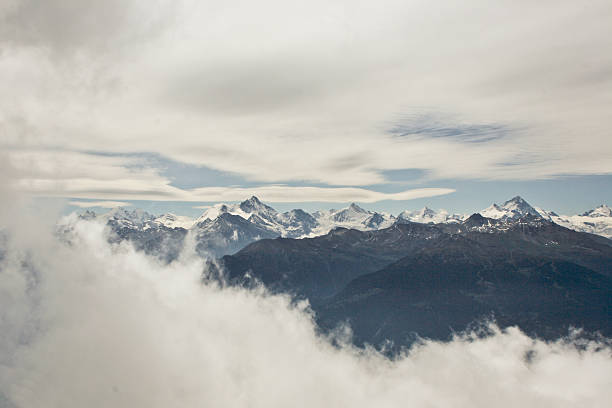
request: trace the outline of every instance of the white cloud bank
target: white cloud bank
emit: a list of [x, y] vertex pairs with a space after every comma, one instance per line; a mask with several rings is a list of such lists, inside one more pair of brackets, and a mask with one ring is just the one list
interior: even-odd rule
[[579, 352], [571, 342], [546, 343], [528, 338], [515, 328], [484, 339], [459, 338], [449, 343], [428, 342], [393, 362], [371, 350], [359, 351], [347, 345], [337, 348], [318, 335], [304, 304], [292, 305], [288, 298], [243, 289], [221, 288], [212, 284], [199, 284], [203, 262], [186, 254], [177, 262], [164, 266], [125, 245], [113, 249], [105, 242], [101, 225], [83, 222], [77, 224], [72, 247], [62, 245], [39, 230], [20, 228], [12, 232], [0, 262], [0, 407], [184, 407], [207, 406], [232, 407], [387, 407], [410, 406], [433, 407], [607, 407], [611, 398], [612, 355], [609, 348], [591, 344]]
[[[197, 1], [57, 2], [9, 1], [0, 5], [0, 88], [7, 97], [0, 99], [0, 148], [50, 151], [151, 152], [179, 161], [237, 174], [257, 183], [315, 182], [320, 184], [362, 186], [385, 182], [384, 170], [424, 169], [431, 178], [538, 179], [563, 174], [611, 174], [612, 144], [608, 119], [612, 102], [611, 3], [607, 0], [580, 2], [572, 0], [531, 2], [471, 0], [467, 2], [443, 1], [282, 1], [278, 0], [217, 2]], [[506, 131], [483, 142], [466, 142], [461, 136], [429, 137], [422, 128], [395, 138], [387, 130], [421, 115], [433, 115], [433, 127], [499, 125]], [[75, 169], [67, 168], [68, 184], [91, 186], [88, 197], [102, 200], [108, 184], [107, 164], [95, 159], [85, 177]], [[143, 189], [158, 197], [173, 193], [153, 174], [145, 181], [128, 177], [117, 180], [117, 190]]]

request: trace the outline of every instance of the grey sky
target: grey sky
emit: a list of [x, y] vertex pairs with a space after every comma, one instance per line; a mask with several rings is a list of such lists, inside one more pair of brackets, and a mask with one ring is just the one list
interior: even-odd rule
[[[509, 185], [573, 176], [610, 175], [612, 171], [612, 139], [609, 128], [612, 94], [612, 4], [608, 1], [483, 1], [456, 2], [396, 1], [309, 1], [212, 2], [184, 1], [27, 1], [5, 1], [0, 4], [0, 83], [5, 97], [0, 100], [0, 146], [19, 175], [12, 181], [23, 191], [42, 196], [118, 201], [140, 200], [210, 202], [220, 200], [236, 201], [255, 192], [268, 201], [326, 202], [401, 200], [451, 193], [466, 182], [482, 183], [484, 196], [491, 181]], [[422, 176], [420, 182], [398, 184], [387, 175], [415, 168]], [[185, 175], [194, 168], [201, 168], [202, 183]], [[161, 161], [176, 163], [175, 172], [168, 172]], [[145, 160], [141, 157], [161, 157], [162, 161]]]

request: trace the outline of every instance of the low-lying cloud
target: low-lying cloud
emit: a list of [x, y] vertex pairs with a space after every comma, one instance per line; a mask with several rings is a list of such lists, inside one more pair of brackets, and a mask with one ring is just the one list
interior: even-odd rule
[[266, 294], [262, 289], [225, 288], [214, 283], [200, 283], [204, 264], [187, 248], [179, 260], [166, 266], [124, 244], [109, 246], [103, 225], [83, 221], [75, 223], [70, 246], [36, 229], [4, 231], [9, 235], [0, 258], [0, 407], [163, 407], [220, 406], [224, 407], [329, 406], [517, 407], [606, 407], [611, 399], [612, 356], [609, 348], [595, 343], [584, 344], [581, 351], [570, 341], [551, 343], [534, 340], [512, 327], [487, 338], [459, 337], [449, 343], [427, 342], [392, 361], [373, 350], [354, 349], [338, 334], [336, 347], [326, 338], [318, 335], [307, 305], [283, 296]]

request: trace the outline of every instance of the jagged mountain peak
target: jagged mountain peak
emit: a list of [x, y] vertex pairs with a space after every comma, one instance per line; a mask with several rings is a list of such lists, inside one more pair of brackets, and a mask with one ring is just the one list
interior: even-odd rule
[[368, 213], [370, 212], [366, 210], [360, 207], [360, 206], [353, 202], [347, 207], [352, 211], [353, 211], [361, 213]]
[[462, 224], [468, 227], [480, 227], [489, 224], [491, 220], [488, 218], [483, 216], [479, 213], [474, 213], [462, 222]]
[[505, 201], [501, 206], [495, 203], [479, 213], [485, 217], [495, 219], [515, 219], [530, 215], [538, 217], [542, 216], [540, 212], [533, 207], [521, 197], [517, 195], [509, 200]]
[[252, 212], [259, 209], [264, 208], [270, 209], [272, 208], [264, 204], [255, 196], [251, 196], [250, 198], [240, 203], [239, 206], [243, 211], [248, 212]]
[[581, 213], [582, 216], [597, 217], [612, 217], [612, 209], [608, 206], [604, 204], [601, 204], [601, 205], [597, 207], [582, 214]]
[[118, 207], [100, 215], [88, 210], [78, 218], [104, 221], [124, 234], [126, 229], [134, 231], [135, 236], [145, 231], [155, 234], [168, 229], [173, 230], [177, 237], [189, 229], [197, 235], [199, 241], [206, 242], [206, 249], [218, 255], [237, 250], [258, 239], [279, 237], [300, 238], [321, 236], [338, 227], [359, 230], [380, 230], [396, 224], [457, 224], [458, 229], [462, 223], [466, 228], [491, 231], [507, 229], [517, 223], [537, 224], [544, 219], [571, 229], [612, 237], [612, 210], [606, 205], [602, 205], [581, 215], [569, 216], [559, 216], [553, 212], [533, 207], [520, 196], [516, 196], [500, 205], [495, 204], [468, 219], [467, 215], [454, 214], [442, 209], [435, 210], [426, 206], [420, 209], [402, 211], [397, 217], [386, 213], [366, 210], [354, 202], [341, 209], [320, 210], [312, 213], [299, 209], [292, 210], [281, 213], [260, 201], [258, 197], [252, 196], [239, 203], [219, 203], [207, 208], [196, 221], [189, 217], [169, 213], [158, 216], [152, 215], [141, 209]]
[[189, 229], [194, 223], [194, 219], [190, 217], [186, 216], [178, 215], [171, 213], [166, 213], [154, 219], [154, 222], [160, 225], [163, 225], [170, 228], [180, 228]]
[[104, 218], [124, 221], [128, 221], [137, 224], [142, 224], [155, 219], [155, 216], [140, 208], [130, 209], [123, 207], [115, 207], [110, 210], [104, 214]]
[[464, 221], [464, 223], [473, 222], [481, 222], [487, 218], [485, 217], [479, 213], [475, 213], [471, 215]]
[[459, 222], [466, 216], [455, 214], [449, 214], [449, 212], [445, 210], [434, 210], [426, 206], [419, 210], [409, 211], [411, 210], [405, 210], [398, 215], [398, 219], [400, 222], [405, 221], [424, 223], [452, 223]]
[[504, 205], [506, 205], [510, 203], [516, 203], [527, 204], [527, 203], [521, 196], [517, 195], [510, 199], [505, 202]]
[[360, 207], [356, 203], [351, 203], [349, 206], [340, 210], [336, 211], [331, 210], [330, 213], [332, 212], [334, 221], [343, 223], [350, 222], [363, 222], [365, 218], [371, 215], [372, 213]]
[[225, 213], [231, 212], [227, 204], [221, 203], [222, 204], [217, 204], [210, 207], [205, 210], [202, 214], [196, 221], [196, 223], [202, 222], [208, 219], [212, 220], [216, 218]]
[[437, 212], [433, 210], [426, 206], [419, 210], [419, 213], [423, 215], [424, 216], [434, 216], [436, 213]]
[[521, 197], [517, 195], [511, 199], [505, 202], [502, 206], [502, 208], [511, 209], [516, 209], [521, 211], [534, 213], [537, 214], [537, 212], [534, 207], [533, 207], [526, 201]]
[[256, 214], [261, 218], [272, 221], [276, 218], [278, 214], [275, 209], [261, 202], [256, 196], [253, 196], [248, 199], [243, 201], [238, 204], [228, 204], [222, 203], [216, 204], [205, 210], [201, 216], [197, 219], [196, 224], [207, 219], [213, 220], [226, 213], [239, 216], [245, 219], [249, 219], [252, 215]]

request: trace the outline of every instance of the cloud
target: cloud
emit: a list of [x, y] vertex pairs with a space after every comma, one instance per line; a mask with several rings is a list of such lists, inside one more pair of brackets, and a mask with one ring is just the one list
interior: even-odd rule
[[131, 206], [131, 204], [126, 202], [116, 201], [69, 201], [68, 204], [74, 206], [84, 208], [98, 207], [105, 208], [109, 208], [122, 207]]
[[[391, 193], [385, 193], [357, 187], [322, 187], [271, 185], [245, 187], [229, 186], [231, 187], [217, 186], [183, 189], [172, 185], [172, 180], [160, 174], [160, 169], [153, 167], [150, 161], [140, 156], [122, 155], [103, 155], [78, 152], [59, 151], [9, 150], [7, 154], [7, 162], [20, 172], [18, 177], [11, 178], [12, 185], [17, 190], [38, 196], [53, 197], [63, 197], [105, 201], [128, 200], [182, 201], [193, 202], [240, 201], [252, 195], [256, 195], [269, 202], [375, 202], [385, 200], [406, 200], [450, 194], [456, 190], [449, 188], [420, 188]], [[79, 206], [92, 206], [86, 203]]]
[[[35, 2], [16, 2], [4, 15], [12, 34], [4, 33], [0, 86], [9, 97], [0, 102], [0, 124], [4, 135], [1, 147], [123, 153], [152, 152], [180, 162], [237, 174], [255, 183], [305, 182], [341, 186], [362, 186], [385, 183], [385, 170], [423, 169], [430, 178], [499, 179], [540, 179], [565, 174], [611, 174], [612, 148], [607, 119], [612, 93], [609, 16], [612, 10], [608, 0], [594, 0], [585, 5], [569, 0], [536, 3], [472, 0], [467, 3], [410, 1], [360, 2], [303, 2], [267, 0], [255, 3], [247, 2], [142, 2], [93, 4], [73, 2], [35, 7]], [[454, 127], [464, 133], [464, 137], [439, 137], [439, 130]], [[416, 131], [397, 138], [391, 131], [398, 123]], [[434, 125], [405, 122], [405, 118], [435, 117]], [[484, 137], [487, 128], [504, 129], [504, 137]], [[52, 57], [64, 49], [76, 50], [72, 59]]]
[[392, 361], [370, 349], [360, 350], [342, 342], [339, 348], [317, 334], [306, 304], [260, 290], [224, 288], [211, 283], [201, 284], [202, 262], [186, 253], [176, 262], [166, 266], [126, 246], [108, 246], [101, 224], [78, 221], [72, 246], [64, 246], [42, 230], [15, 230], [13, 234], [35, 234], [39, 239], [11, 241], [0, 265], [0, 404], [19, 407], [192, 406], [211, 405], [229, 407], [395, 406], [512, 407], [607, 407], [612, 396], [609, 384], [612, 360], [609, 347], [591, 342], [578, 349], [572, 341], [549, 343], [531, 339], [515, 328], [484, 338], [458, 337], [449, 343], [427, 342]]
[[53, 53], [58, 52], [64, 53], [81, 49], [103, 51], [116, 50], [118, 44], [137, 40], [155, 34], [160, 11], [167, 12], [171, 9], [163, 7], [164, 1], [149, 2], [146, 6], [143, 2], [111, 0], [103, 2], [71, 0], [50, 0], [41, 3], [35, 0], [22, 0], [18, 1], [6, 1], [0, 8], [0, 40], [7, 45], [35, 47], [40, 47]]
[[40, 180], [26, 180], [21, 186], [24, 190], [39, 196], [52, 196], [82, 198], [86, 199], [103, 198], [111, 198], [131, 200], [137, 200], [211, 202], [230, 201], [240, 201], [252, 195], [256, 195], [263, 200], [270, 202], [328, 202], [332, 203], [353, 202], [371, 203], [386, 200], [408, 200], [445, 195], [456, 191], [450, 188], [427, 188], [413, 189], [392, 193], [384, 193], [363, 188], [349, 187], [336, 188], [330, 187], [300, 187], [280, 185], [269, 185], [257, 187], [208, 187], [185, 190], [172, 187], [166, 184], [149, 186], [138, 180], [102, 181], [90, 179], [78, 179], [66, 180], [60, 184], [54, 181]]
[[193, 191], [195, 197], [201, 197], [200, 201], [239, 201], [250, 195], [255, 195], [265, 201], [272, 202], [362, 202], [371, 203], [384, 200], [409, 200], [427, 197], [431, 197], [453, 193], [455, 190], [447, 188], [429, 188], [413, 189], [395, 193], [384, 193], [361, 188], [331, 188], [309, 187], [294, 187], [278, 185], [270, 185], [262, 187], [246, 188], [232, 188], [218, 187], [198, 188]]

